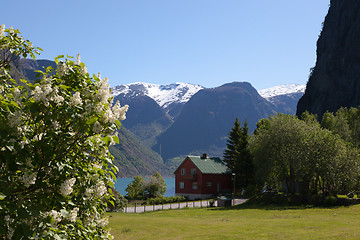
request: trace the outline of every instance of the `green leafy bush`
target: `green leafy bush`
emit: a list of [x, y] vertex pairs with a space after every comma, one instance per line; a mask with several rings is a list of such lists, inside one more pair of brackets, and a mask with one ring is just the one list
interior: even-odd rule
[[111, 239], [112, 237], [107, 228], [108, 219], [104, 217], [108, 202], [112, 201], [107, 187], [114, 187], [113, 180], [117, 169], [112, 162], [113, 158], [107, 149], [110, 145], [119, 142], [116, 131], [120, 125], [119, 119], [124, 119], [127, 106], [121, 107], [118, 102], [113, 106], [107, 78], [102, 79], [98, 76], [89, 76], [85, 64], [81, 62], [79, 56], [74, 60], [60, 56], [55, 59], [58, 68], [48, 67], [45, 71], [38, 74], [39, 80], [32, 84], [22, 80], [22, 84], [18, 84], [9, 74], [11, 62], [20, 57], [33, 56], [37, 51], [28, 40], [24, 40], [19, 31], [11, 28], [6, 30], [1, 25], [0, 30], [0, 198], [0, 238], [17, 239]]

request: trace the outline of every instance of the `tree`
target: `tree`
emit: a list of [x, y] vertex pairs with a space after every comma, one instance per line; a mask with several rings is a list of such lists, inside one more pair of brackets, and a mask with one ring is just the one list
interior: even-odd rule
[[107, 205], [113, 198], [108, 191], [108, 186], [114, 187], [111, 179], [115, 178], [116, 168], [112, 163], [113, 158], [108, 150], [109, 145], [119, 141], [115, 133], [120, 124], [119, 119], [124, 119], [128, 106], [121, 107], [117, 102], [112, 108], [112, 99], [107, 80], [95, 75], [91, 77], [87, 72], [85, 64], [81, 62], [79, 56], [74, 60], [60, 56], [55, 59], [57, 69], [49, 67], [38, 74], [39, 80], [32, 84], [22, 80], [22, 84], [17, 84], [9, 74], [12, 59], [6, 56], [26, 57], [27, 55], [34, 56], [35, 49], [28, 40], [24, 40], [19, 31], [11, 29], [4, 30], [4, 25], [0, 29], [0, 48], [2, 52], [0, 64], [0, 229], [0, 239], [112, 239], [107, 229], [107, 220], [104, 216]]
[[163, 177], [157, 172], [155, 174], [151, 176], [146, 184], [145, 191], [147, 198], [154, 198], [163, 196], [165, 193], [167, 188]]
[[147, 182], [143, 177], [139, 176], [135, 176], [132, 181], [129, 184], [125, 190], [126, 192], [127, 190], [127, 198], [132, 199], [143, 199], [154, 198], [158, 197], [163, 196], [166, 191], [166, 185], [163, 177], [157, 172], [151, 176]]
[[243, 127], [240, 127], [240, 123], [237, 117], [230, 132], [227, 141], [227, 148], [224, 152], [224, 160], [232, 171], [234, 174], [235, 172], [237, 186], [240, 188], [247, 188], [249, 185], [254, 183], [254, 174], [253, 161], [252, 156], [248, 148], [248, 142], [249, 138], [247, 122], [245, 120]]
[[[249, 142], [249, 146], [254, 157], [254, 161], [257, 181], [260, 186], [267, 186], [279, 190], [283, 190], [283, 184], [285, 184], [287, 192], [296, 193], [296, 184], [301, 184], [304, 191], [309, 190], [315, 193], [319, 191], [343, 192], [353, 188], [355, 179], [356, 181], [360, 173], [359, 164], [359, 152], [351, 147], [337, 135], [332, 134], [330, 131], [321, 128], [320, 124], [313, 121], [303, 121], [294, 116], [279, 114], [262, 121], [258, 128], [252, 136]], [[306, 119], [312, 119], [309, 115]]]
[[140, 176], [135, 176], [131, 182], [129, 184], [125, 190], [127, 193], [127, 198], [132, 199], [142, 199], [145, 197], [145, 193], [146, 182], [144, 178]]
[[112, 190], [114, 197], [114, 201], [113, 199], [114, 204], [109, 203], [108, 206], [109, 210], [113, 212], [122, 212], [127, 205], [128, 201], [127, 200], [119, 191], [114, 188], [112, 188]]

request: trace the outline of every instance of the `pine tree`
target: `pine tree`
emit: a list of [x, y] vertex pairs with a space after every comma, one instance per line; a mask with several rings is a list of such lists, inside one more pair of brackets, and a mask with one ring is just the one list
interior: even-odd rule
[[225, 163], [227, 164], [230, 169], [234, 172], [235, 162], [235, 161], [237, 154], [237, 147], [240, 143], [241, 134], [241, 130], [240, 123], [238, 118], [237, 117], [234, 123], [234, 126], [232, 127], [227, 140], [227, 148], [224, 152], [223, 158]]
[[246, 119], [242, 128], [241, 125], [237, 117], [229, 134], [227, 141], [227, 148], [224, 152], [223, 156], [224, 160], [228, 166], [236, 176], [236, 186], [239, 188], [247, 188], [249, 185], [254, 183], [254, 170], [252, 158], [251, 154], [248, 148], [248, 139], [249, 141], [248, 126]]

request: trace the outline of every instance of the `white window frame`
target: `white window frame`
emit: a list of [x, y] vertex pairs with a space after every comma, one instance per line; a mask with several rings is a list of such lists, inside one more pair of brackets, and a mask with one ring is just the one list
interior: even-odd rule
[[198, 183], [197, 182], [193, 182], [192, 184], [192, 188], [193, 190], [197, 190], [198, 188]]
[[187, 169], [183, 168], [181, 170], [181, 175], [185, 175], [186, 174], [186, 170]]
[[184, 182], [179, 182], [179, 187], [180, 189], [184, 189], [185, 185], [184, 187]]

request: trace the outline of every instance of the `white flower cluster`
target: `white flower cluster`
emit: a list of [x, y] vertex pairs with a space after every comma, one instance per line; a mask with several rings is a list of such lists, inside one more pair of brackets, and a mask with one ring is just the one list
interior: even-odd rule
[[102, 228], [108, 225], [109, 221], [108, 222], [108, 218], [100, 218], [102, 219], [98, 219], [97, 222], [98, 226]]
[[21, 95], [22, 97], [20, 89], [16, 87], [14, 91], [14, 99], [17, 104], [21, 106]]
[[59, 130], [61, 126], [59, 122], [57, 121], [53, 121], [52, 124], [55, 131]]
[[107, 191], [107, 189], [103, 181], [101, 181], [97, 183], [95, 187], [94, 194], [98, 197], [102, 197]]
[[7, 235], [8, 239], [12, 239], [14, 232], [15, 231], [14, 228], [10, 227], [9, 226]]
[[58, 95], [59, 89], [58, 91], [58, 87], [55, 87], [53, 92], [53, 96], [49, 99], [55, 102], [56, 104], [60, 106], [63, 103], [64, 99], [62, 96]]
[[90, 188], [87, 188], [85, 192], [85, 196], [89, 198], [92, 197], [92, 196], [94, 192], [94, 190]]
[[82, 105], [82, 100], [80, 94], [80, 92], [75, 92], [75, 95], [74, 93], [70, 100], [70, 105], [74, 106], [81, 105]]
[[73, 184], [74, 186], [76, 179], [74, 178], [70, 178], [72, 179], [68, 179], [64, 181], [61, 185], [60, 190], [61, 194], [65, 197], [72, 193], [73, 189]]
[[107, 108], [103, 116], [104, 122], [107, 123], [107, 122], [114, 123], [117, 119], [124, 120], [126, 119], [126, 115], [125, 115], [127, 111], [129, 106], [127, 105], [121, 107], [119, 101], [117, 101], [115, 105], [111, 108], [113, 109]]
[[35, 102], [43, 102], [46, 107], [50, 106], [49, 105], [49, 101], [54, 101], [54, 103], [58, 105], [62, 105], [64, 98], [58, 94], [59, 91], [57, 87], [56, 87], [53, 89], [50, 84], [46, 83], [43, 84], [35, 87], [35, 88], [32, 92]]
[[123, 105], [125, 106], [121, 107], [119, 101], [117, 101], [115, 105], [114, 105], [112, 109], [116, 119], [125, 120], [126, 118], [126, 113], [129, 107], [128, 105]]
[[80, 54], [77, 54], [77, 56], [75, 62], [78, 66], [79, 65], [81, 64], [81, 59], [80, 61], [81, 57], [80, 59]]
[[23, 183], [26, 186], [24, 187], [29, 187], [31, 185], [35, 184], [37, 175], [36, 173], [33, 173], [29, 175], [26, 171], [23, 176], [20, 178]]
[[69, 69], [66, 63], [62, 62], [61, 61], [58, 65], [57, 63], [57, 71], [59, 76], [62, 76], [66, 75], [69, 71]]
[[97, 95], [99, 100], [104, 103], [108, 101], [108, 100], [111, 96], [110, 85], [108, 83], [108, 78], [105, 78], [99, 82], [96, 83], [96, 84], [98, 88], [98, 95]]
[[2, 24], [0, 27], [0, 38], [4, 37], [5, 35], [5, 24]]
[[9, 118], [9, 123], [10, 127], [18, 127], [20, 125], [21, 119], [21, 112], [19, 111], [14, 112], [16, 113], [11, 113], [8, 118]]
[[51, 217], [52, 217], [56, 224], [57, 223], [61, 221], [61, 213], [55, 210], [52, 210], [46, 214]]
[[75, 208], [71, 210], [67, 218], [70, 222], [75, 222], [76, 220], [79, 209], [80, 208], [75, 207]]
[[94, 163], [92, 164], [93, 168], [98, 169], [102, 169], [103, 164], [102, 163], [96, 164], [98, 163]]

